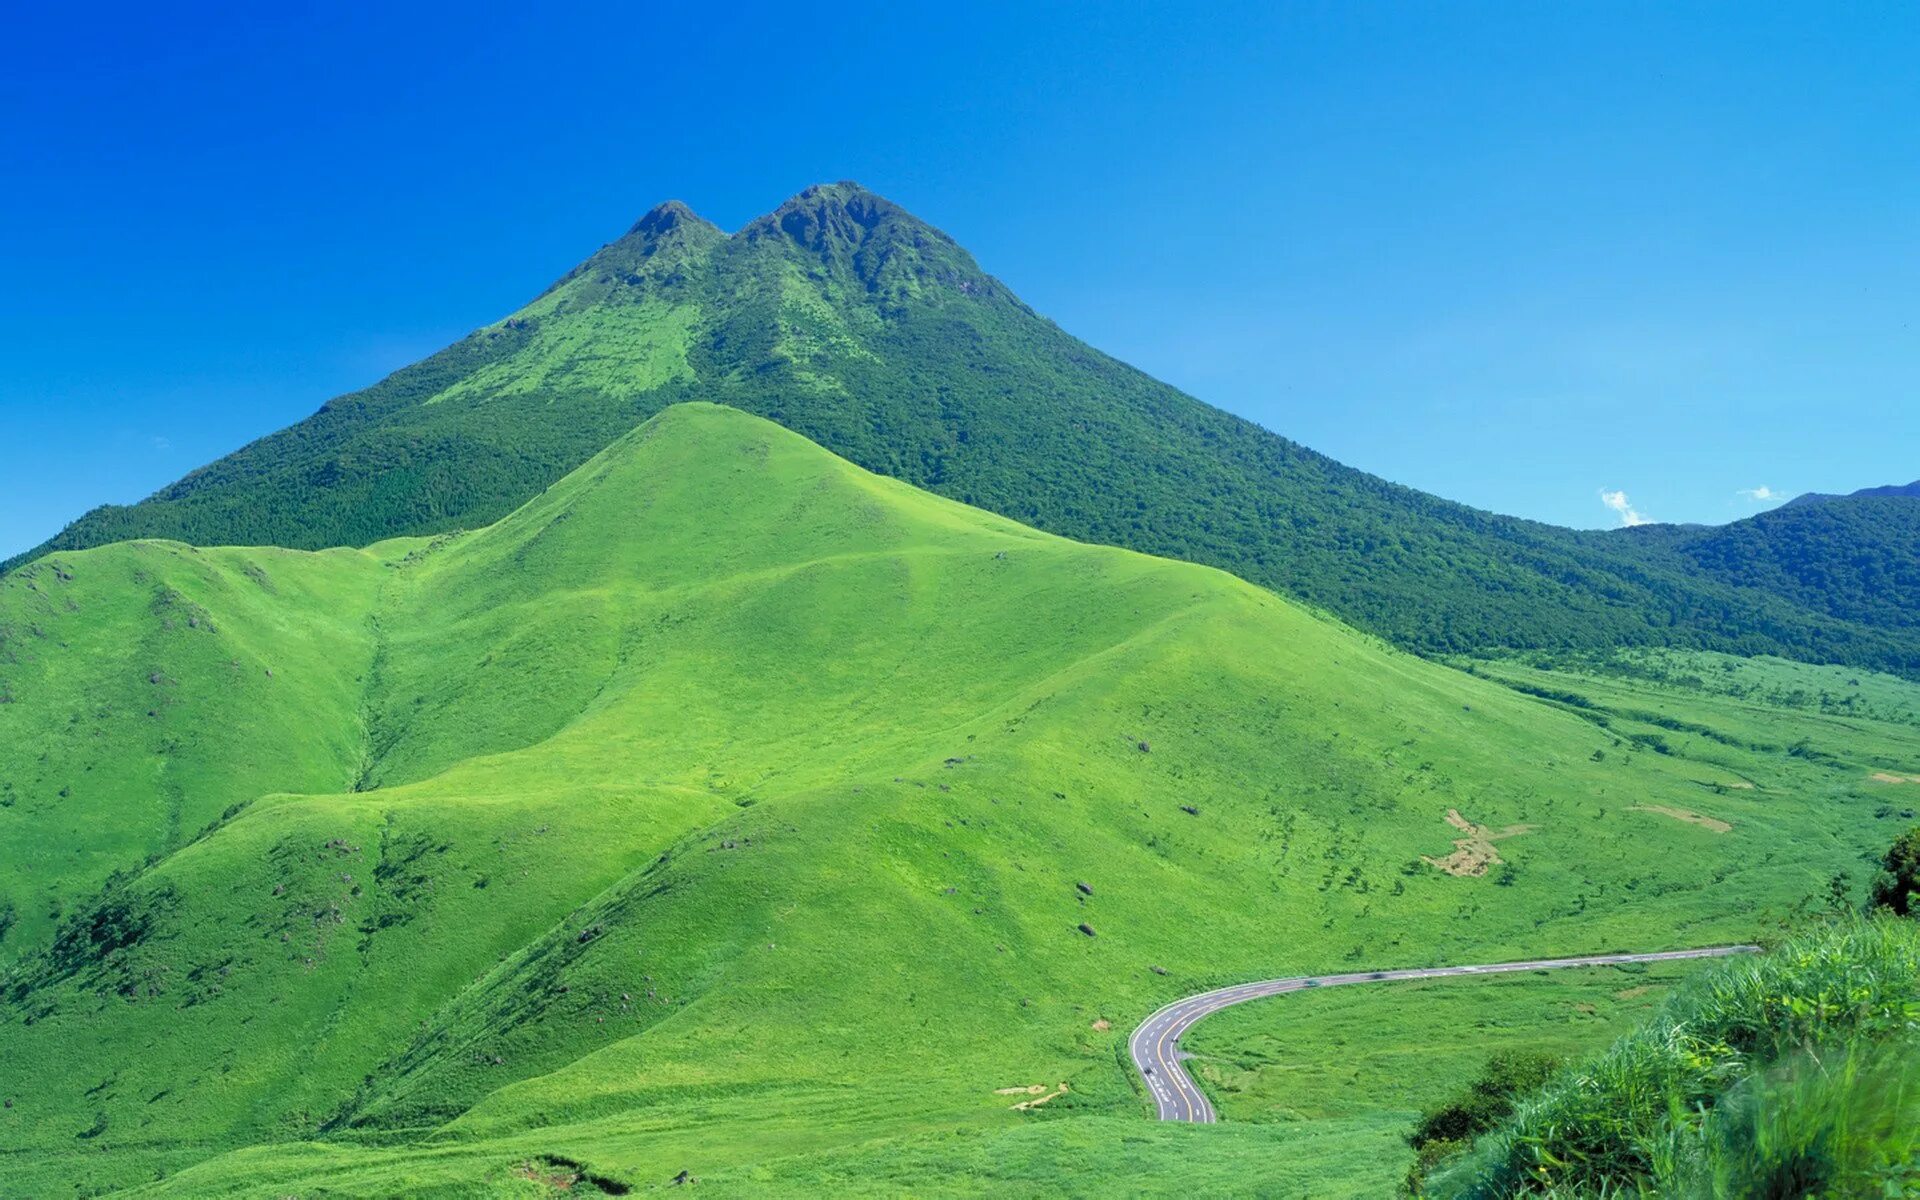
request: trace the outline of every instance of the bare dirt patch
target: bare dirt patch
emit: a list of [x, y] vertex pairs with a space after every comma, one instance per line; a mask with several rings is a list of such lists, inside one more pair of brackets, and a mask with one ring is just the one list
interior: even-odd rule
[[579, 1180], [578, 1173], [529, 1160], [517, 1165], [512, 1172], [517, 1177], [537, 1183], [558, 1191], [570, 1191]]
[[1869, 778], [1874, 782], [1889, 784], [1920, 784], [1920, 775], [1901, 775], [1888, 772], [1874, 772]]
[[1106, 1032], [1111, 1030], [1111, 1023], [1105, 1017], [1094, 1021], [1091, 1025], [1092, 1030], [1098, 1032]]
[[1518, 824], [1496, 831], [1469, 821], [1456, 810], [1449, 808], [1446, 817], [1447, 823], [1467, 836], [1454, 840], [1455, 851], [1441, 859], [1422, 855], [1422, 861], [1448, 874], [1462, 877], [1483, 876], [1490, 867], [1503, 861], [1493, 847], [1493, 842], [1532, 832], [1536, 826]]
[[1651, 812], [1684, 822], [1698, 825], [1716, 833], [1730, 832], [1734, 826], [1726, 821], [1681, 809], [1657, 805], [1631, 806], [1630, 811]]
[[1631, 987], [1615, 992], [1615, 999], [1630, 1000], [1639, 998], [1650, 992], [1651, 988], [1647, 984]]
[[1051, 1093], [1045, 1084], [998, 1088], [993, 1091], [997, 1095], [1027, 1095], [1029, 1099], [1014, 1104], [1010, 1107], [1016, 1111], [1023, 1111], [1040, 1106], [1070, 1091], [1068, 1083], [1062, 1081]]

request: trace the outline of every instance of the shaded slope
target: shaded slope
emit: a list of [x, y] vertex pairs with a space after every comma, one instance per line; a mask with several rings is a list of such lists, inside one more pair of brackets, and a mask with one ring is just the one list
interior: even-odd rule
[[1800, 589], [1781, 596], [1738, 574], [1716, 574], [1650, 540], [1584, 534], [1481, 512], [1370, 477], [1199, 402], [1088, 347], [1032, 311], [944, 234], [855, 184], [813, 187], [728, 238], [675, 203], [658, 208], [516, 315], [191, 475], [140, 504], [91, 512], [48, 544], [59, 549], [139, 536], [315, 548], [480, 526], [505, 514], [653, 412], [682, 399], [718, 401], [769, 417], [868, 468], [1060, 534], [1223, 567], [1425, 652], [1507, 646], [1684, 645], [1920, 670], [1920, 644], [1906, 627], [1879, 624], [1880, 606], [1810, 604]]
[[[1873, 837], [1861, 800], [1802, 807], [1760, 794], [1711, 798], [1732, 834], [1645, 814], [1644, 805], [1703, 806], [1697, 759], [1635, 751], [1579, 715], [1407, 655], [1210, 569], [1063, 541], [861, 471], [773, 425], [723, 408], [689, 404], [661, 414], [502, 522], [468, 535], [291, 559], [338, 578], [328, 618], [372, 631], [346, 721], [364, 739], [354, 781], [264, 798], [133, 878], [69, 905], [78, 916], [5, 979], [0, 1049], [18, 1089], [0, 1121], [0, 1173], [25, 1191], [124, 1185], [180, 1170], [157, 1190], [189, 1195], [330, 1189], [369, 1196], [510, 1187], [522, 1163], [569, 1159], [608, 1179], [664, 1182], [676, 1172], [765, 1172], [790, 1184], [897, 1138], [1015, 1137], [1045, 1156], [1023, 1121], [1063, 1118], [1061, 1138], [1137, 1111], [1118, 1041], [1159, 1002], [1209, 984], [1287, 971], [1736, 938], [1797, 901]], [[1510, 873], [1455, 876], [1430, 867], [1458, 836], [1448, 810], [1498, 831]], [[1044, 1081], [1070, 1090], [1029, 1118], [995, 1089]], [[86, 945], [98, 970], [63, 973], [60, 947]], [[16, 812], [18, 838], [65, 836]]]

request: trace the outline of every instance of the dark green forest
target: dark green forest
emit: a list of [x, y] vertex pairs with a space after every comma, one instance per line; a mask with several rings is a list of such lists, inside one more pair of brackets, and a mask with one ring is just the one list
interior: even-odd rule
[[1792, 505], [1697, 534], [1680, 545], [1682, 554], [1706, 573], [1725, 582], [1759, 586], [1805, 606], [1845, 620], [1891, 629], [1920, 629], [1920, 497], [1861, 495], [1806, 505]]
[[483, 525], [504, 515], [645, 418], [678, 400], [711, 400], [766, 415], [866, 467], [1060, 534], [1223, 567], [1424, 653], [1668, 645], [1920, 672], [1920, 624], [1910, 603], [1920, 565], [1920, 499], [1867, 497], [1785, 509], [1717, 530], [1574, 531], [1487, 513], [1377, 479], [1192, 398], [1085, 345], [1030, 309], [946, 235], [854, 184], [813, 187], [730, 237], [676, 203], [658, 207], [517, 314], [190, 475], [137, 505], [97, 508], [30, 555], [133, 538], [316, 548]]

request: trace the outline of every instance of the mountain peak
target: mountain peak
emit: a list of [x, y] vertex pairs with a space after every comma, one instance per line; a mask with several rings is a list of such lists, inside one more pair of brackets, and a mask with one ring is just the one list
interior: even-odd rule
[[603, 247], [549, 288], [548, 292], [584, 279], [590, 287], [577, 298], [584, 300], [605, 296], [607, 288], [674, 279], [715, 245], [726, 240], [726, 234], [679, 200], [668, 200], [647, 211], [630, 228], [626, 234]]
[[774, 212], [774, 217], [796, 211], [815, 211], [823, 209], [840, 209], [852, 212], [889, 212], [905, 215], [904, 209], [853, 180], [842, 180], [837, 182], [810, 185], [781, 204]]
[[690, 228], [702, 231], [711, 230], [716, 233], [720, 232], [716, 226], [702, 218], [683, 202], [676, 199], [671, 199], [654, 207], [640, 217], [629, 229], [628, 236], [639, 236], [656, 239], [676, 230]]
[[812, 185], [788, 199], [772, 212], [746, 225], [735, 237], [736, 242], [797, 254], [810, 270], [857, 281], [867, 293], [896, 303], [927, 292], [928, 287], [979, 297], [998, 290], [964, 249], [945, 233], [854, 181]]
[[782, 203], [772, 212], [746, 226], [740, 233], [750, 240], [781, 233], [811, 248], [817, 248], [826, 237], [853, 242], [861, 241], [885, 224], [934, 234], [944, 241], [951, 241], [891, 201], [852, 181], [811, 185]]

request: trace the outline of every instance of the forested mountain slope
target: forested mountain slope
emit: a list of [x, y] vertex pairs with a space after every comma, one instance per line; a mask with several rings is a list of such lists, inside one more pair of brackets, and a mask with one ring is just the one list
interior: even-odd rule
[[1888, 629], [1920, 629], [1920, 495], [1884, 494], [1876, 492], [1803, 505], [1788, 505], [1727, 526], [1691, 531], [1678, 544], [1679, 551], [1706, 574], [1725, 582], [1757, 586], [1833, 617]]
[[717, 401], [768, 417], [868, 468], [1065, 536], [1220, 566], [1425, 652], [1504, 647], [1671, 644], [1920, 670], [1920, 640], [1907, 624], [1881, 622], [1883, 603], [1828, 603], [1804, 586], [1768, 591], [1775, 577], [1711, 571], [1655, 539], [1575, 532], [1474, 510], [1360, 473], [1190, 397], [1090, 348], [1032, 311], [947, 236], [854, 184], [813, 187], [729, 237], [676, 203], [660, 206], [514, 316], [187, 477], [138, 505], [94, 510], [42, 548], [68, 549], [139, 537], [318, 549], [479, 526], [504, 515], [653, 412], [684, 399]]
[[1881, 497], [1899, 497], [1920, 498], [1920, 480], [1905, 484], [1885, 485], [1863, 488], [1850, 493], [1840, 495], [1808, 492], [1798, 495], [1788, 501], [1781, 507], [1793, 507], [1825, 503], [1830, 501], [1854, 498]]

